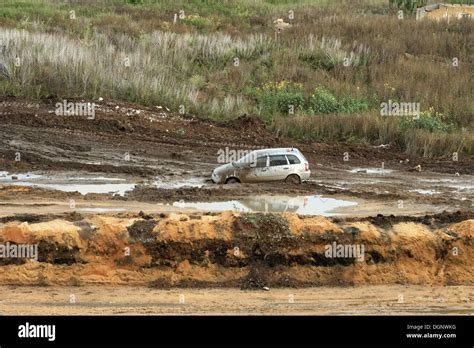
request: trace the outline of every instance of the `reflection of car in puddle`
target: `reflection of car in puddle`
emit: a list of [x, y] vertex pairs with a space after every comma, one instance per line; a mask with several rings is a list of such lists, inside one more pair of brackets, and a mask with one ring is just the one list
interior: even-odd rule
[[308, 202], [308, 196], [298, 196], [294, 197], [284, 196], [279, 197], [273, 196], [257, 196], [243, 199], [239, 201], [251, 211], [266, 212], [296, 212], [302, 207], [307, 206]]
[[262, 196], [251, 196], [242, 198], [237, 200], [214, 202], [186, 202], [182, 201], [173, 203], [173, 206], [181, 208], [193, 208], [206, 211], [225, 211], [230, 210], [244, 212], [266, 212], [273, 213], [291, 212], [306, 215], [322, 215], [326, 216], [339, 214], [331, 212], [335, 209], [343, 207], [356, 206], [357, 202], [348, 201], [330, 198], [324, 198], [318, 195], [314, 196], [286, 196], [280, 195], [276, 196], [264, 195]]

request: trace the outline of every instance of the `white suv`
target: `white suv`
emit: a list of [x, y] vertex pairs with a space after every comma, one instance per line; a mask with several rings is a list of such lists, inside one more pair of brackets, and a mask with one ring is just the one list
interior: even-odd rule
[[301, 152], [295, 148], [276, 148], [272, 149], [267, 149], [257, 150], [249, 153], [235, 162], [225, 164], [214, 169], [211, 178], [214, 183], [258, 182], [273, 181], [283, 181], [297, 184], [309, 179], [310, 175], [309, 164]]

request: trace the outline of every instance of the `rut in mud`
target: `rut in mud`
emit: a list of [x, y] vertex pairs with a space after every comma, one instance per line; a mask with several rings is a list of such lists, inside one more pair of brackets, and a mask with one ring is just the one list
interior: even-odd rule
[[[173, 286], [188, 287], [228, 287], [249, 288], [368, 284], [411, 284], [472, 285], [474, 281], [474, 212], [446, 213], [422, 217], [378, 216], [364, 219], [348, 218], [305, 217], [290, 213], [280, 214], [242, 214], [227, 212], [218, 214], [124, 214], [119, 217], [91, 215], [42, 216], [40, 220], [32, 216], [20, 216], [4, 220], [0, 227], [0, 244], [39, 244], [38, 263], [27, 259], [20, 263], [12, 259], [3, 259], [1, 264], [0, 285], [70, 285], [93, 284], [133, 284], [164, 288]], [[363, 254], [334, 253], [328, 254], [329, 246], [346, 248], [359, 247]]]

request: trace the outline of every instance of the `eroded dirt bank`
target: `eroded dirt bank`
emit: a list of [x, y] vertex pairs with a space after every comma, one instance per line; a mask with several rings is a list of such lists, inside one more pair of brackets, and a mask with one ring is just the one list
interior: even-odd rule
[[[473, 241], [474, 229], [474, 212], [447, 213], [422, 217], [380, 216], [365, 218], [346, 218], [304, 217], [289, 213], [281, 214], [242, 214], [227, 212], [218, 214], [187, 214], [175, 213], [151, 215], [144, 214], [88, 215], [73, 214], [49, 215], [28, 215], [2, 219], [0, 226], [0, 243], [38, 244], [38, 262], [16, 258], [0, 258], [0, 285], [63, 285], [78, 286], [92, 284], [126, 285], [143, 285], [157, 288], [184, 287], [236, 287], [244, 289], [271, 287], [296, 287], [330, 285], [395, 284], [450, 285], [472, 285], [474, 281]], [[363, 246], [363, 257], [327, 257], [327, 245]]]

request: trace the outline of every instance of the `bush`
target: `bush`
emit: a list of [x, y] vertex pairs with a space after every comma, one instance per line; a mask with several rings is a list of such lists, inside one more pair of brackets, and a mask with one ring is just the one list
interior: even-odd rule
[[189, 81], [191, 85], [192, 86], [196, 89], [198, 90], [202, 90], [206, 85], [206, 81], [204, 77], [200, 75], [196, 74], [191, 77]]
[[327, 71], [331, 71], [339, 62], [329, 55], [319, 50], [314, 52], [301, 54], [298, 58], [307, 63], [314, 69], [322, 69]]
[[332, 93], [328, 91], [323, 88], [318, 87], [315, 91], [311, 98], [311, 106], [312, 110], [316, 113], [333, 113], [338, 112], [339, 104], [336, 98]]
[[453, 130], [453, 125], [447, 123], [443, 121], [444, 117], [441, 113], [434, 113], [430, 111], [422, 112], [418, 118], [408, 117], [404, 117], [400, 119], [400, 124], [401, 128], [405, 130], [412, 129], [421, 129], [426, 130], [433, 133], [447, 133]]
[[407, 129], [400, 126], [400, 119], [393, 117], [382, 117], [374, 110], [354, 115], [344, 114], [312, 116], [301, 113], [290, 119], [286, 117], [277, 117], [273, 125], [273, 131], [284, 137], [289, 137], [306, 141], [310, 140], [324, 142], [356, 142], [376, 145], [385, 144], [391, 144], [391, 148], [398, 149], [412, 155], [428, 157], [444, 157], [451, 156], [453, 152], [458, 152], [472, 155], [474, 150], [474, 135], [473, 131], [445, 133], [436, 133], [423, 129], [411, 128]]
[[180, 21], [184, 22], [183, 23], [191, 25], [195, 27], [200, 30], [211, 27], [215, 24], [216, 24], [215, 19], [211, 20], [210, 18], [202, 17], [198, 15], [189, 15]]
[[350, 97], [343, 100], [340, 104], [340, 112], [351, 113], [367, 110], [369, 107], [369, 103], [365, 100], [353, 98]]
[[413, 13], [417, 8], [425, 6], [427, 4], [427, 0], [389, 0], [389, 4], [392, 6], [395, 6], [410, 13]]
[[452, 4], [456, 4], [469, 5], [474, 5], [474, 0], [449, 0], [448, 2]]
[[254, 94], [261, 107], [262, 114], [268, 115], [281, 114], [288, 114], [293, 109], [296, 113], [296, 110], [300, 110], [304, 107], [305, 100], [302, 89], [302, 85], [288, 81], [282, 81], [277, 83], [273, 82], [269, 82], [260, 87], [256, 88]]
[[349, 97], [343, 99], [339, 101], [331, 92], [323, 88], [318, 87], [313, 94], [310, 99], [310, 107], [314, 113], [352, 113], [366, 110], [369, 108], [369, 104], [366, 100]]

